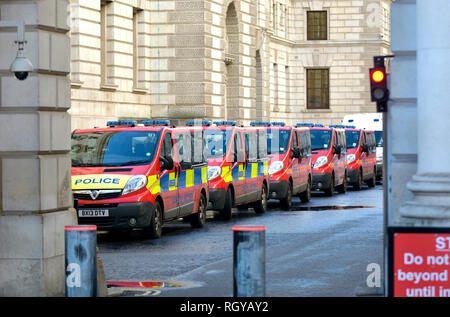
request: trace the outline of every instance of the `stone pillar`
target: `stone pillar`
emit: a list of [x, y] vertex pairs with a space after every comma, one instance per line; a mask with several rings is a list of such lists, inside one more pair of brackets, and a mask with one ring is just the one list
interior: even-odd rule
[[25, 81], [17, 81], [9, 69], [17, 51], [16, 38], [16, 29], [0, 28], [0, 247], [0, 296], [63, 296], [65, 283], [64, 252], [64, 226], [77, 223], [76, 215], [72, 205], [70, 172], [71, 164], [69, 155], [70, 143], [70, 117], [67, 111], [70, 107], [70, 83], [68, 75], [70, 71], [70, 43], [68, 34], [67, 15], [68, 0], [25, 0], [21, 1], [0, 1], [0, 20], [23, 20], [25, 24], [25, 41], [24, 52], [33, 64], [34, 70]]
[[388, 225], [393, 226], [406, 225], [399, 211], [404, 202], [412, 199], [412, 193], [406, 189], [406, 185], [417, 170], [417, 94], [416, 49], [416, 7], [415, 0], [399, 0], [392, 3], [391, 8], [391, 49], [395, 57], [391, 63], [389, 108], [385, 118], [387, 122], [387, 139], [385, 144], [386, 158], [385, 163], [387, 190]]
[[446, 0], [417, 0], [417, 99], [417, 147], [418, 151], [417, 172], [412, 178], [407, 187], [414, 195], [413, 199], [406, 202], [400, 211], [403, 217], [417, 226], [450, 226], [450, 167], [448, 160], [450, 153], [448, 142], [450, 135], [448, 128], [450, 120], [450, 108], [448, 104], [450, 99], [450, 91], [447, 86], [450, 81], [450, 39], [448, 35], [450, 28], [450, 20], [441, 13], [450, 10], [450, 2]]

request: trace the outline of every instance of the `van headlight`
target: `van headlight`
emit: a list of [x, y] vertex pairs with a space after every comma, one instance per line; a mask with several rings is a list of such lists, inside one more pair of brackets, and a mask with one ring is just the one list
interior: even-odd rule
[[276, 173], [280, 171], [284, 168], [284, 165], [282, 161], [274, 161], [270, 166], [268, 171], [269, 175], [275, 174]]
[[351, 154], [347, 155], [347, 163], [351, 163], [351, 162], [355, 161], [356, 157], [355, 154]]
[[314, 165], [314, 168], [318, 168], [323, 166], [328, 163], [328, 160], [326, 156], [321, 156], [319, 157], [318, 157]]
[[221, 175], [222, 171], [221, 167], [217, 166], [208, 166], [207, 171], [207, 175], [208, 181], [215, 179]]
[[137, 191], [141, 189], [147, 185], [147, 177], [144, 175], [134, 175], [129, 179], [122, 192], [122, 195], [124, 195]]

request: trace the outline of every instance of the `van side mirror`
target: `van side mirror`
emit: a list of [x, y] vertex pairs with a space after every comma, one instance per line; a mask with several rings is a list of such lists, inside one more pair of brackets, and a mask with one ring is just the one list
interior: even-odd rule
[[298, 147], [294, 147], [292, 150], [292, 157], [295, 158], [301, 158], [301, 156], [300, 149]]
[[362, 150], [362, 152], [368, 152], [369, 150], [369, 148], [367, 144], [362, 144], [362, 148], [361, 146]]
[[335, 154], [340, 155], [341, 153], [342, 148], [341, 145], [337, 145], [333, 147], [334, 153]]
[[166, 157], [160, 156], [161, 171], [166, 170], [172, 170], [174, 167], [174, 162], [171, 156]]

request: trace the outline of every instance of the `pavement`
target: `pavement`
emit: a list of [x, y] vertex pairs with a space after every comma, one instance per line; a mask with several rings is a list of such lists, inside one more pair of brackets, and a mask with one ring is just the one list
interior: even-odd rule
[[[378, 297], [383, 296], [383, 228], [382, 185], [375, 188], [358, 191], [349, 191], [344, 195], [325, 197], [321, 194], [314, 194], [310, 203], [302, 205], [296, 197], [291, 211], [272, 210], [261, 216], [254, 216], [251, 210], [235, 214], [229, 223], [218, 222], [208, 218], [207, 229], [192, 230], [179, 223], [169, 224], [163, 237], [157, 241], [145, 241], [138, 238], [127, 241], [104, 241], [99, 244], [107, 281], [162, 281], [164, 286], [147, 288], [137, 287], [107, 287], [107, 296], [133, 297], [137, 296], [180, 297], [233, 297], [233, 262], [229, 231], [232, 225], [263, 225], [267, 226], [266, 237], [266, 297], [350, 297], [361, 296]], [[367, 282], [372, 276], [374, 266], [380, 269], [380, 287], [369, 287]], [[144, 263], [152, 263], [153, 268], [145, 270], [141, 269]], [[133, 266], [136, 261], [140, 261], [133, 271]], [[275, 201], [270, 201], [274, 208]], [[193, 246], [199, 246], [196, 250]]]

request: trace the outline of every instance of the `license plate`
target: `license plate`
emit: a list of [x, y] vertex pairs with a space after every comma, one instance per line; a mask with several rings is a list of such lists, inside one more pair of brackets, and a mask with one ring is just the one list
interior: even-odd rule
[[109, 216], [109, 210], [105, 209], [79, 209], [78, 212], [79, 217], [105, 217]]

